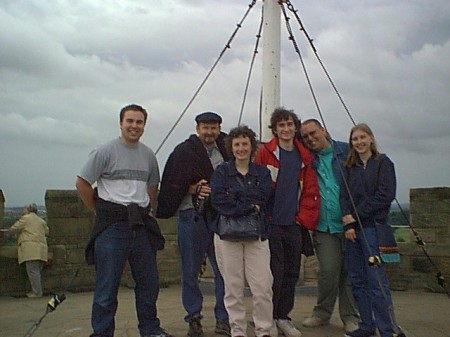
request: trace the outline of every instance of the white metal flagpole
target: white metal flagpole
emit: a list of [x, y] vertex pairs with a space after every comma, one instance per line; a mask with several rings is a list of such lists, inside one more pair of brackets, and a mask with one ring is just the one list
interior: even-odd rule
[[281, 10], [278, 0], [263, 0], [263, 50], [262, 103], [262, 111], [261, 122], [262, 126], [261, 135], [261, 140], [265, 142], [269, 141], [273, 135], [268, 127], [270, 123], [270, 116], [276, 107], [280, 107], [280, 56]]

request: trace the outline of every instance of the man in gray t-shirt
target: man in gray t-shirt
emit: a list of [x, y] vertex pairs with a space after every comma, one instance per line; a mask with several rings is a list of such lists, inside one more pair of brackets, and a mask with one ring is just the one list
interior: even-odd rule
[[[114, 319], [117, 308], [117, 295], [122, 274], [126, 261], [129, 262], [136, 285], [135, 291], [137, 316], [139, 321], [138, 327], [141, 337], [172, 337], [160, 325], [157, 315], [156, 303], [159, 292], [159, 285], [156, 258], [156, 250], [162, 248], [164, 241], [152, 216], [151, 209], [155, 205], [160, 177], [156, 157], [152, 150], [140, 141], [147, 118], [147, 111], [139, 105], [128, 105], [120, 111], [120, 137], [105, 143], [90, 153], [87, 161], [76, 180], [76, 187], [80, 197], [85, 205], [96, 213], [95, 223], [86, 252], [87, 262], [95, 264], [96, 278], [91, 320], [93, 331], [91, 337], [114, 336]], [[96, 190], [91, 186], [97, 184]]]

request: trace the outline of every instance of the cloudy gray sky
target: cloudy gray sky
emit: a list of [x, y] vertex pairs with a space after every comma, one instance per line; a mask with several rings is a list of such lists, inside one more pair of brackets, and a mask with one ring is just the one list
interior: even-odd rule
[[[46, 189], [73, 189], [76, 176], [92, 148], [119, 135], [118, 110], [127, 103], [138, 103], [147, 108], [150, 114], [143, 141], [155, 150], [193, 95], [248, 7], [250, 0], [91, 0], [87, 1], [0, 0], [0, 188], [5, 193], [7, 207], [20, 206], [28, 202], [43, 203]], [[323, 62], [355, 120], [368, 123], [373, 129], [380, 147], [395, 161], [399, 185], [397, 197], [400, 202], [408, 201], [410, 188], [442, 186], [450, 186], [450, 112], [450, 2], [446, 0], [379, 0], [313, 0], [306, 1], [292, 0]], [[193, 117], [200, 111], [211, 109], [223, 114], [225, 132], [237, 124], [246, 79], [261, 14], [262, 1], [259, 0], [208, 82], [158, 154], [161, 171], [170, 150], [194, 131]], [[347, 139], [351, 123], [318, 65], [294, 19], [291, 24], [306, 63], [328, 129], [335, 138]], [[295, 110], [301, 118], [318, 117], [299, 62], [282, 26], [282, 105]], [[262, 53], [259, 52], [242, 121], [258, 130], [258, 116]]]

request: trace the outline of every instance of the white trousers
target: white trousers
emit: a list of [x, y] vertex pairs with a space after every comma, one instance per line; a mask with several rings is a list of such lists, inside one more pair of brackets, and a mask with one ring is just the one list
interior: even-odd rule
[[220, 271], [224, 279], [225, 289], [224, 303], [228, 313], [232, 337], [241, 336], [247, 336], [247, 325], [246, 310], [244, 300], [244, 294], [245, 280], [247, 280], [252, 294], [253, 312], [253, 320], [255, 324], [255, 336], [260, 337], [268, 335], [273, 323], [272, 285], [273, 281], [270, 266], [270, 253], [268, 240], [262, 241], [245, 241], [234, 242], [221, 240], [219, 236], [215, 233], [214, 240], [216, 257]]

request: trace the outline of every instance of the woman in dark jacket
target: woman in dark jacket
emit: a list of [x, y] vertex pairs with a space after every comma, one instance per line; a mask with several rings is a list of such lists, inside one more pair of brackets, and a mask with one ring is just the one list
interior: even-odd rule
[[396, 180], [394, 166], [391, 160], [385, 155], [378, 152], [374, 136], [370, 128], [365, 124], [358, 124], [351, 129], [349, 144], [349, 154], [345, 166], [345, 183], [341, 188], [340, 202], [342, 211], [346, 242], [345, 252], [348, 270], [348, 275], [352, 285], [352, 291], [359, 308], [361, 320], [358, 330], [346, 334], [347, 337], [371, 337], [376, 335], [376, 329], [378, 329], [381, 337], [392, 337], [394, 333], [399, 333], [398, 328], [395, 324], [392, 301], [389, 286], [380, 252], [380, 234], [392, 231], [387, 223], [390, 206], [395, 197], [396, 189]]
[[270, 254], [268, 240], [268, 226], [265, 221], [264, 211], [271, 188], [271, 179], [269, 170], [265, 167], [251, 162], [252, 157], [256, 150], [257, 144], [254, 132], [246, 126], [240, 126], [231, 130], [225, 141], [226, 148], [233, 159], [220, 165], [214, 172], [211, 181], [211, 199], [212, 205], [221, 216], [236, 217], [247, 215], [256, 212], [260, 213], [263, 223], [260, 238], [252, 241], [232, 241], [222, 240], [219, 236], [217, 227], [214, 239], [215, 251], [219, 268], [224, 280], [225, 288], [224, 302], [228, 313], [232, 337], [246, 336], [247, 325], [246, 312], [244, 301], [245, 278], [250, 286], [253, 300], [253, 317], [255, 325], [255, 337], [268, 336], [273, 323], [272, 318], [272, 287], [273, 279], [270, 268]]

